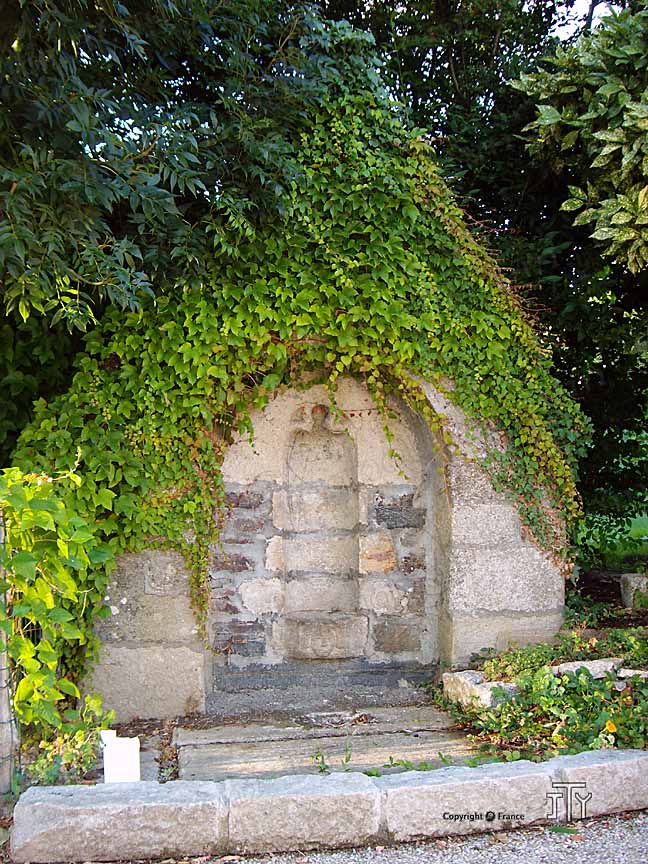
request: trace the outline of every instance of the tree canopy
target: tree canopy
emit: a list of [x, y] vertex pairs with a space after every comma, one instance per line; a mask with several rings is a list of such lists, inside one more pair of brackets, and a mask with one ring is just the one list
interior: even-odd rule
[[203, 261], [225, 241], [225, 229], [282, 209], [282, 194], [295, 172], [291, 145], [309, 109], [323, 99], [331, 83], [375, 75], [369, 38], [344, 24], [325, 26], [310, 5], [272, 0], [190, 0], [118, 3], [80, 3], [75, 0], [11, 0], [6, 6], [0, 60], [0, 274], [5, 309], [27, 319], [33, 311], [84, 329], [105, 301], [132, 309], [161, 286], [172, 286], [179, 276], [198, 283], [204, 274]]
[[593, 33], [585, 34], [570, 46], [558, 49], [548, 68], [522, 77], [515, 86], [539, 103], [538, 116], [527, 128], [536, 134], [530, 153], [543, 153], [557, 172], [563, 172], [570, 178], [569, 197], [562, 205], [563, 211], [578, 212], [573, 225], [594, 225], [593, 239], [602, 241], [605, 255], [624, 265], [632, 274], [648, 268], [648, 52], [648, 9], [642, 8], [637, 11], [625, 10], [609, 15]]
[[[641, 2], [628, 3], [628, 12], [593, 24], [595, 1], [582, 17], [572, 2], [525, 3], [514, 0], [472, 0], [468, 2], [413, 0], [398, 4], [349, 0], [326, 0], [325, 11], [335, 18], [346, 16], [358, 26], [370, 28], [385, 59], [390, 89], [399, 95], [412, 122], [428, 130], [440, 167], [483, 243], [491, 247], [517, 286], [526, 309], [534, 317], [538, 333], [553, 357], [555, 372], [593, 421], [595, 445], [580, 463], [580, 487], [588, 511], [630, 512], [645, 499], [645, 434], [648, 369], [640, 348], [645, 342], [647, 273], [631, 274], [622, 255], [615, 261], [603, 255], [610, 244], [593, 237], [590, 223], [573, 224], [574, 211], [561, 209], [576, 187], [586, 195], [589, 182], [605, 200], [607, 168], [590, 168], [590, 163], [606, 143], [590, 134], [626, 122], [631, 105], [644, 98], [645, 28], [631, 23], [646, 6]], [[538, 119], [537, 102], [546, 107], [542, 122], [554, 111], [562, 117], [560, 124], [527, 127]], [[621, 56], [598, 57], [589, 46], [616, 45]], [[607, 86], [610, 75], [617, 83], [616, 95], [596, 96], [597, 88]], [[542, 95], [526, 84], [520, 89], [513, 86], [518, 79], [546, 84]], [[626, 175], [627, 182], [640, 183], [642, 169], [636, 158], [634, 175]], [[561, 150], [562, 143], [574, 132], [579, 136], [573, 145]], [[597, 104], [601, 113], [587, 120], [588, 105]], [[609, 158], [617, 164], [625, 151], [618, 147]], [[628, 139], [628, 150], [636, 146], [633, 132]], [[600, 149], [589, 151], [585, 139]], [[613, 114], [622, 102], [625, 110]]]
[[569, 272], [568, 301], [552, 328], [554, 341], [565, 344], [565, 321], [579, 321], [574, 348], [563, 353], [569, 359], [571, 388], [594, 421], [596, 445], [583, 467], [582, 488], [594, 530], [589, 540], [592, 553], [615, 544], [632, 516], [645, 513], [648, 502], [648, 451], [646, 433], [648, 414], [648, 266], [648, 10], [644, 1], [604, 17], [597, 28], [556, 52], [539, 70], [522, 76], [515, 86], [537, 102], [536, 116], [527, 128], [529, 154], [564, 184], [560, 207], [572, 224], [568, 229], [578, 253]]
[[168, 0], [88, 3], [75, 0], [9, 0], [3, 6], [0, 61], [0, 378], [6, 397], [0, 406], [0, 460], [8, 465], [18, 433], [33, 413], [33, 401], [63, 391], [69, 381], [74, 357], [81, 347], [80, 331], [92, 327], [108, 306], [135, 310], [144, 298], [177, 284], [178, 279], [201, 282], [205, 262], [223, 246], [231, 228], [257, 224], [284, 211], [283, 197], [297, 170], [293, 148], [309, 112], [325, 98], [331, 86], [378, 86], [371, 37], [343, 24], [325, 23], [311, 5], [273, 0]]

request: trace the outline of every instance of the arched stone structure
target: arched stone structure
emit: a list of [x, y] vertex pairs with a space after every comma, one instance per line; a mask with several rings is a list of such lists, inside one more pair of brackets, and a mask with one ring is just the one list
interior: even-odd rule
[[[322, 686], [352, 688], [354, 684], [430, 677], [440, 665], [463, 663], [476, 650], [550, 638], [562, 621], [563, 581], [556, 567], [524, 536], [515, 507], [494, 489], [476, 463], [452, 454], [409, 409], [395, 403], [389, 424], [394, 440], [388, 443], [380, 417], [365, 386], [349, 378], [338, 385], [337, 410], [330, 410], [324, 386], [284, 390], [253, 416], [254, 440], [237, 439], [227, 451], [222, 470], [230, 509], [219, 547], [212, 550], [210, 569], [212, 596], [209, 620], [210, 652], [198, 643], [186, 593], [186, 578], [178, 554], [152, 551], [123, 557], [112, 582], [109, 602], [115, 614], [100, 626], [103, 650], [89, 686], [97, 688], [122, 719], [134, 716], [169, 716], [195, 710], [220, 711], [225, 697], [235, 703], [237, 694], [267, 688]], [[427, 384], [429, 402], [447, 416], [455, 439], [467, 453], [478, 457], [483, 449], [479, 436], [470, 430], [459, 411]]]

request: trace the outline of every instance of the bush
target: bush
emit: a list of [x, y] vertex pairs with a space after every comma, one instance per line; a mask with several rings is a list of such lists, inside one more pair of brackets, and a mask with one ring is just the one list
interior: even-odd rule
[[78, 717], [75, 723], [65, 725], [62, 730], [51, 739], [41, 741], [39, 747], [40, 753], [26, 769], [26, 777], [32, 785], [48, 785], [79, 782], [95, 765], [99, 756], [100, 740], [100, 731], [114, 721], [114, 713], [102, 711], [100, 698], [96, 696], [86, 696]]
[[[108, 578], [105, 568], [97, 566], [111, 559], [109, 549], [97, 539], [96, 529], [69, 509], [65, 500], [56, 490], [58, 478], [21, 472], [17, 467], [0, 472], [0, 510], [4, 524], [4, 542], [0, 549], [0, 591], [5, 594], [6, 604], [0, 611], [0, 625], [5, 635], [13, 679], [15, 713], [28, 737], [47, 738], [54, 729], [66, 735], [85, 728], [90, 716], [98, 717], [99, 703], [93, 701], [78, 709], [76, 704], [80, 697], [77, 683], [95, 643], [92, 628], [94, 617], [105, 612], [103, 599]], [[63, 476], [66, 481], [78, 482], [73, 472]]]
[[493, 750], [499, 755], [515, 754], [537, 759], [556, 754], [611, 747], [638, 748], [648, 747], [648, 683], [638, 675], [620, 682], [610, 675], [603, 679], [594, 679], [586, 669], [557, 676], [549, 668], [561, 662], [615, 656], [622, 657], [626, 667], [648, 668], [648, 640], [642, 628], [609, 630], [600, 638], [584, 639], [576, 630], [563, 635], [555, 645], [545, 643], [510, 649], [499, 655], [480, 660], [479, 664], [488, 680], [515, 682], [520, 690], [512, 699], [505, 698], [497, 707], [490, 709], [479, 706], [464, 708], [439, 697], [439, 701], [458, 719], [464, 722], [482, 741], [485, 748]]
[[514, 747], [531, 754], [546, 756], [612, 747], [641, 748], [648, 746], [648, 683], [638, 677], [619, 683], [612, 676], [595, 680], [585, 669], [559, 676], [554, 675], [546, 665], [535, 671], [522, 672], [516, 679], [520, 692], [494, 709], [463, 709], [455, 714], [468, 721], [474, 731], [491, 743], [504, 748]]

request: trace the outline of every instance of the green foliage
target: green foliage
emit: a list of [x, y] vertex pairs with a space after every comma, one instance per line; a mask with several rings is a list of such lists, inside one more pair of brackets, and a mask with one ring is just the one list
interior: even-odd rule
[[616, 508], [615, 496], [611, 495], [607, 501], [599, 494], [599, 504], [609, 512], [592, 512], [587, 514], [580, 525], [576, 538], [579, 565], [584, 569], [601, 566], [617, 569], [633, 566], [630, 562], [646, 550], [646, 545], [642, 540], [631, 535], [634, 520], [631, 515], [633, 510], [645, 507], [645, 499], [637, 500], [637, 494], [627, 501], [625, 512]]
[[260, 222], [283, 211], [282, 196], [298, 168], [293, 159], [294, 143], [308, 113], [338, 81], [358, 76], [363, 86], [376, 81], [370, 38], [344, 24], [325, 26], [313, 7], [281, 0], [193, 0], [91, 4], [59, 0], [8, 0], [3, 4], [0, 44], [0, 374], [4, 398], [0, 402], [0, 465], [8, 465], [19, 432], [31, 418], [33, 401], [62, 392], [68, 386], [73, 359], [80, 348], [79, 330], [100, 317], [107, 303], [136, 309], [147, 292], [202, 279], [221, 226]]
[[369, 38], [345, 25], [325, 27], [312, 7], [283, 0], [177, 0], [88, 3], [63, 0], [9, 0], [3, 6], [3, 26], [0, 38], [0, 274], [5, 309], [26, 320], [34, 311], [83, 330], [95, 318], [98, 301], [133, 309], [160, 287], [173, 288], [179, 279], [197, 285], [202, 281], [221, 224], [233, 226], [283, 210], [282, 196], [296, 172], [291, 145], [311, 107], [322, 100], [332, 83], [355, 74], [363, 81], [375, 80]]
[[643, 592], [639, 590], [636, 590], [634, 595], [633, 602], [635, 608], [640, 609], [648, 609], [648, 592]]
[[99, 697], [86, 697], [76, 723], [72, 729], [60, 732], [51, 738], [39, 742], [39, 753], [32, 763], [28, 765], [25, 773], [31, 785], [49, 785], [79, 782], [96, 765], [100, 748], [100, 731], [114, 721], [114, 712], [103, 712]]
[[648, 254], [647, 115], [646, 6], [643, 1], [602, 19], [598, 26], [546, 59], [543, 68], [521, 76], [515, 87], [536, 102], [535, 117], [527, 127], [530, 154], [537, 167], [544, 170], [544, 186], [553, 191], [545, 203], [537, 194], [532, 204], [553, 241], [551, 256], [536, 256], [541, 315], [553, 344], [557, 373], [593, 421], [596, 446], [581, 466], [581, 486], [587, 517], [578, 534], [579, 558], [585, 568], [603, 562], [610, 551], [627, 537], [628, 519], [646, 511], [647, 489], [645, 425], [648, 400], [648, 367], [644, 348], [648, 310], [645, 304]]
[[589, 597], [582, 594], [578, 589], [572, 587], [566, 591], [565, 602], [565, 625], [569, 630], [580, 628], [596, 628], [606, 619], [614, 615], [615, 608], [606, 603], [593, 600]]
[[[496, 251], [498, 260], [520, 287], [522, 302], [535, 318], [541, 339], [552, 353], [555, 373], [593, 422], [595, 446], [579, 463], [580, 489], [588, 513], [603, 513], [615, 520], [640, 506], [635, 493], [645, 490], [647, 473], [643, 464], [634, 461], [645, 420], [648, 368], [637, 347], [645, 340], [648, 272], [639, 278], [601, 258], [602, 242], [590, 239], [585, 225], [573, 227], [573, 214], [560, 209], [575, 182], [571, 166], [579, 157], [576, 149], [555, 154], [551, 146], [531, 155], [525, 147], [524, 128], [535, 118], [535, 98], [510, 87], [512, 81], [535, 71], [543, 56], [553, 53], [561, 40], [569, 45], [573, 35], [590, 29], [594, 5], [582, 17], [578, 6], [570, 2], [522, 2], [518, 0], [407, 0], [398, 4], [377, 0], [369, 4], [355, 0], [325, 0], [324, 14], [371, 30], [384, 61], [390, 88], [401, 99], [404, 114], [417, 126], [428, 129], [440, 168], [470, 218], [472, 228]], [[553, 104], [553, 92], [541, 101]], [[585, 97], [574, 91], [574, 100]]]
[[499, 488], [509, 488], [536, 540], [560, 559], [564, 549], [563, 518], [575, 517], [579, 508], [572, 470], [587, 433], [583, 418], [550, 374], [550, 365], [505, 278], [473, 239], [432, 162], [428, 146], [406, 130], [372, 92], [354, 96], [345, 94], [314, 113], [298, 154], [300, 170], [286, 199], [286, 218], [256, 229], [249, 223], [216, 235], [217, 252], [203, 263], [209, 276], [200, 287], [185, 282], [135, 314], [108, 313], [88, 338], [69, 392], [49, 404], [38, 403], [35, 420], [22, 434], [16, 454], [17, 463], [61, 472], [79, 447], [81, 486], [70, 490], [70, 501], [117, 551], [161, 543], [183, 550], [192, 574], [192, 598], [203, 625], [206, 611], [206, 568], [211, 545], [216, 541], [223, 498], [220, 464], [231, 433], [250, 430], [250, 410], [263, 405], [280, 384], [299, 382], [303, 371], [315, 371], [334, 394], [337, 378], [347, 374], [365, 381], [389, 426], [388, 398], [397, 395], [439, 429], [445, 418], [433, 415], [418, 385], [420, 376], [433, 381], [481, 427], [493, 445], [485, 463]]
[[38, 398], [47, 398], [66, 389], [70, 382], [74, 356], [81, 346], [80, 341], [75, 334], [70, 334], [63, 325], [49, 326], [45, 319], [32, 317], [25, 323], [18, 323], [10, 317], [3, 318], [0, 310], [0, 385], [3, 395], [0, 405], [0, 466], [10, 465], [10, 457], [20, 432], [32, 417], [34, 401]]
[[[648, 544], [644, 538], [648, 535], [648, 467], [648, 432], [646, 428], [613, 430], [607, 441], [600, 442], [602, 447], [609, 442], [613, 448], [605, 460], [605, 471], [599, 472], [596, 485], [589, 497], [589, 510], [579, 528], [576, 538], [579, 562], [582, 567], [605, 566], [613, 569], [636, 568], [642, 566], [636, 562], [648, 560]], [[644, 425], [648, 417], [648, 406], [644, 414]]]
[[[395, 758], [391, 755], [388, 761], [382, 765], [382, 769], [401, 769], [405, 771], [431, 771], [454, 764], [453, 759], [440, 752], [438, 754], [441, 765], [426, 761], [420, 761], [416, 763], [404, 758]], [[326, 755], [322, 750], [318, 750], [310, 757], [321, 774], [329, 774], [334, 769], [328, 761]], [[341, 759], [341, 766], [344, 771], [353, 770], [349, 768], [353, 754], [351, 744], [347, 739], [344, 749], [344, 753]], [[366, 776], [375, 777], [383, 776], [383, 772], [380, 767], [372, 767], [362, 771]]]
[[[290, 185], [300, 173], [299, 139], [316, 107], [341, 85], [351, 92], [378, 86], [370, 38], [341, 22], [326, 24], [309, 6], [280, 1], [157, 0], [154, 15], [148, 3], [83, 5], [62, 0], [11, 0], [3, 9], [5, 28], [0, 34], [3, 108], [0, 120], [0, 269], [6, 306], [12, 310], [0, 355], [0, 378], [6, 378], [12, 395], [0, 409], [0, 444], [7, 455], [30, 414], [31, 395], [49, 398], [65, 386], [75, 345], [66, 344], [59, 331], [34, 338], [19, 331], [13, 320], [41, 310], [64, 319], [65, 326], [86, 327], [108, 302], [135, 309], [149, 291], [173, 295], [177, 286], [206, 284], [212, 260], [237, 236], [287, 212]], [[572, 229], [570, 214], [557, 212], [574, 178], [548, 173], [540, 157], [530, 161], [519, 132], [533, 117], [533, 99], [512, 91], [507, 82], [531, 69], [556, 42], [552, 28], [577, 16], [570, 3], [409, 0], [402, 4], [327, 0], [323, 13], [370, 30], [385, 60], [385, 80], [402, 101], [401, 111], [414, 125], [429, 128], [439, 163], [462, 202], [517, 283], [534, 283], [523, 303], [539, 313], [540, 337], [552, 348], [556, 373], [592, 419], [602, 445], [581, 464], [581, 490], [589, 510], [612, 511], [612, 519], [627, 510], [627, 492], [640, 485], [640, 466], [626, 460], [638, 447], [631, 439], [646, 424], [639, 394], [648, 388], [648, 370], [638, 367], [636, 345], [646, 323], [636, 306], [646, 286], [601, 263], [583, 228]], [[610, 464], [615, 453], [627, 464], [620, 475]], [[30, 357], [42, 352], [47, 380]]]
[[565, 662], [619, 656], [624, 658], [624, 664], [629, 668], [641, 668], [648, 667], [648, 639], [642, 629], [613, 628], [608, 630], [599, 638], [584, 639], [577, 630], [562, 634], [555, 644], [540, 643], [519, 648], [514, 647], [483, 662], [482, 667], [487, 680], [516, 680], [519, 676], [536, 670], [542, 666], [550, 666]]
[[648, 640], [642, 627], [634, 630], [616, 629], [607, 631], [602, 638], [584, 640], [576, 630], [563, 635], [556, 645], [542, 644], [510, 649], [482, 663], [483, 672], [488, 680], [515, 682], [520, 690], [512, 699], [502, 693], [503, 699], [497, 707], [490, 709], [478, 706], [463, 708], [437, 695], [436, 699], [458, 719], [466, 723], [481, 740], [487, 751], [514, 758], [544, 758], [556, 754], [611, 747], [648, 747], [648, 684], [639, 675], [621, 682], [611, 675], [595, 680], [585, 668], [558, 676], [549, 667], [562, 662], [620, 656], [627, 667], [648, 668]]
[[98, 538], [96, 529], [66, 505], [55, 486], [77, 488], [83, 481], [72, 472], [56, 478], [32, 473], [24, 474], [16, 467], [0, 473], [0, 510], [4, 525], [4, 541], [0, 549], [0, 589], [6, 598], [0, 621], [12, 665], [15, 686], [14, 705], [17, 719], [34, 734], [45, 734], [53, 727], [70, 733], [99, 709], [95, 702], [89, 702], [81, 709], [71, 708], [81, 696], [75, 682], [93, 645], [92, 627], [95, 616], [101, 613], [107, 580], [106, 570], [98, 567], [109, 558], [109, 552]]
[[[425, 761], [414, 763], [410, 760], [403, 758], [394, 759], [394, 757], [390, 755], [388, 762], [383, 764], [382, 768], [401, 768], [406, 771], [426, 771], [435, 770], [438, 766], [433, 763]], [[443, 766], [453, 763], [447, 757], [440, 753], [439, 755]]]
[[411, 124], [429, 130], [443, 171], [473, 214], [500, 222], [512, 217], [511, 202], [522, 184], [528, 183], [529, 166], [522, 147], [511, 132], [527, 123], [528, 104], [509, 89], [506, 82], [535, 67], [541, 57], [558, 43], [551, 30], [574, 16], [567, 3], [547, 3], [542, 0], [443, 0], [408, 0], [398, 3], [381, 0], [368, 3], [357, 0], [325, 0], [321, 5], [326, 17], [349, 20], [353, 25], [370, 31], [385, 61], [384, 74]]
[[326, 756], [322, 750], [317, 750], [311, 757], [320, 774], [329, 774], [331, 771], [331, 767], [327, 760]]
[[574, 225], [594, 224], [592, 238], [605, 244], [604, 254], [625, 264], [633, 274], [648, 267], [648, 123], [648, 12], [642, 3], [638, 10], [625, 10], [602, 19], [602, 25], [567, 48], [559, 48], [551, 62], [553, 68], [522, 76], [517, 86], [539, 103], [537, 119], [527, 127], [535, 132], [531, 152], [549, 152], [556, 169], [570, 173], [574, 182], [561, 208], [569, 213], [578, 211]]
[[468, 709], [461, 712], [476, 732], [494, 744], [547, 756], [552, 754], [610, 747], [641, 748], [648, 746], [648, 683], [637, 677], [625, 683], [625, 687], [619, 691], [613, 676], [595, 680], [585, 669], [559, 676], [554, 675], [547, 666], [521, 673], [516, 679], [520, 691], [513, 699], [503, 701], [496, 709]]
[[513, 647], [502, 653], [486, 660], [483, 664], [482, 668], [487, 680], [513, 680], [519, 675], [536, 669], [541, 666], [551, 665], [557, 653], [555, 647], [545, 642], [520, 648]]

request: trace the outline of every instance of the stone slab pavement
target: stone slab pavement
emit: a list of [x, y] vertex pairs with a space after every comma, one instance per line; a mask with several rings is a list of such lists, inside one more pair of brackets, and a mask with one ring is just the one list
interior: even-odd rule
[[320, 769], [358, 771], [376, 769], [382, 772], [403, 770], [421, 765], [439, 767], [447, 763], [458, 764], [477, 753], [464, 734], [456, 730], [450, 716], [430, 706], [409, 706], [397, 708], [364, 708], [354, 712], [318, 712], [284, 721], [224, 725], [201, 729], [177, 728], [172, 739], [178, 751], [179, 778], [183, 780], [224, 780], [230, 778], [268, 778], [291, 774], [318, 773]]

